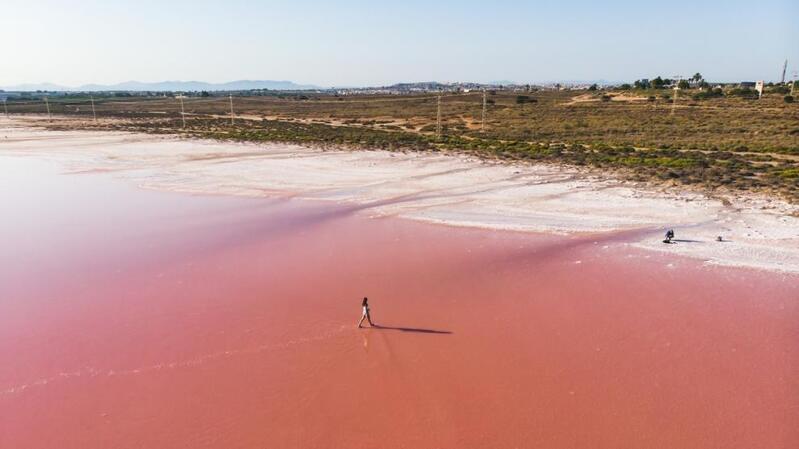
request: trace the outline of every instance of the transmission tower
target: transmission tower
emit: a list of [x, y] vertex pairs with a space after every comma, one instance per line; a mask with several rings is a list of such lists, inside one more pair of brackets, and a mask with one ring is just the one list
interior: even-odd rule
[[437, 108], [436, 129], [436, 137], [439, 138], [441, 137], [441, 95], [438, 95], [437, 100]]

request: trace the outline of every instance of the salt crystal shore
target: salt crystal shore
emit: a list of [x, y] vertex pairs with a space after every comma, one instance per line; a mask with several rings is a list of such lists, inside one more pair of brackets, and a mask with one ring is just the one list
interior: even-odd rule
[[[642, 229], [627, 242], [637, 247], [691, 257], [714, 264], [799, 273], [799, 207], [777, 199], [745, 194], [725, 201], [694, 192], [673, 188], [638, 187], [616, 179], [588, 174], [572, 168], [487, 161], [463, 155], [317, 149], [294, 145], [220, 142], [117, 132], [74, 131], [48, 131], [25, 122], [0, 120], [0, 155], [34, 155], [59, 161], [69, 171], [113, 171], [145, 188], [194, 193], [251, 196], [289, 196], [308, 199], [337, 201], [351, 204], [354, 212], [376, 216], [393, 216], [457, 226], [567, 234]], [[667, 227], [676, 229], [676, 244], [666, 245], [660, 241]]]

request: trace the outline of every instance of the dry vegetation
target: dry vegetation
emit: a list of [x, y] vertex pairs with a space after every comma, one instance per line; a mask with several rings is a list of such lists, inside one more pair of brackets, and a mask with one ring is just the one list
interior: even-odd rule
[[[82, 121], [80, 126], [167, 133], [185, 133], [193, 136], [254, 141], [275, 141], [401, 150], [458, 150], [486, 157], [561, 163], [610, 170], [636, 181], [660, 180], [688, 184], [716, 191], [754, 190], [783, 196], [793, 203], [799, 202], [799, 103], [787, 103], [777, 91], [757, 100], [734, 96], [699, 98], [686, 90], [673, 109], [668, 89], [624, 92], [547, 91], [524, 93], [498, 92], [489, 93], [485, 131], [481, 131], [482, 93], [450, 94], [442, 96], [442, 137], [436, 137], [436, 95], [393, 96], [348, 96], [270, 93], [262, 96], [233, 97], [237, 120], [230, 125], [228, 97], [193, 97], [184, 99], [187, 125], [183, 130], [179, 102], [174, 98], [105, 98], [97, 101], [97, 116], [116, 120]], [[87, 98], [64, 98], [50, 101], [52, 113], [91, 118], [91, 108]], [[44, 112], [42, 102], [8, 102], [11, 114]]]

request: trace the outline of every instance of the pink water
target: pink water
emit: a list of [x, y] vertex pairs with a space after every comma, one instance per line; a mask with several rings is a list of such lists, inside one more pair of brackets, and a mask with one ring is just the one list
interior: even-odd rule
[[[192, 196], [139, 190], [106, 174], [60, 175], [57, 166], [36, 160], [0, 158], [0, 235], [4, 236], [0, 261], [0, 448], [329, 448], [510, 448], [515, 447], [576, 448], [794, 448], [799, 446], [799, 281], [796, 276], [701, 265], [697, 262], [633, 250], [623, 244], [626, 236], [552, 237], [436, 226], [393, 219], [369, 219], [348, 206], [283, 200]], [[369, 295], [375, 321], [384, 328], [356, 329], [363, 295]]]

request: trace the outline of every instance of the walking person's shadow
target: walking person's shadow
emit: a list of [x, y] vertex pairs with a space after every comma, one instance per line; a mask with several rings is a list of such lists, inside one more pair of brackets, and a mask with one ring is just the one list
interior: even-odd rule
[[452, 334], [453, 332], [445, 330], [440, 330], [420, 328], [398, 327], [387, 326], [376, 324], [374, 324], [371, 328], [383, 330], [394, 330], [404, 332], [422, 333], [431, 334]]

